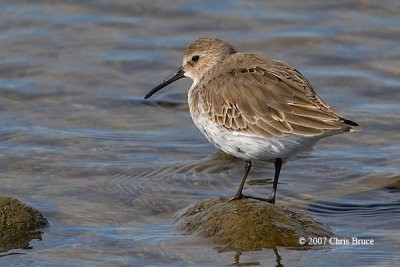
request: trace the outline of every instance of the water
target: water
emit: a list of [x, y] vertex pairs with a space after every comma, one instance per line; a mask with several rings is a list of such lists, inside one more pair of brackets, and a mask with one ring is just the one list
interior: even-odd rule
[[[400, 6], [398, 1], [236, 1], [117, 1], [1, 1], [0, 6], [0, 195], [14, 197], [41, 210], [52, 226], [44, 230], [43, 240], [31, 240], [31, 250], [16, 249], [1, 254], [0, 265], [98, 266], [193, 265], [330, 266], [344, 265], [395, 266], [400, 264], [400, 197], [400, 47]], [[183, 79], [144, 102], [143, 97], [151, 88], [178, 67], [186, 44], [203, 35], [213, 35], [231, 42], [240, 51], [252, 52], [289, 62], [305, 74], [321, 97], [338, 111], [359, 123], [364, 131], [324, 139], [309, 152], [297, 156], [283, 167], [277, 201], [289, 204], [293, 210], [301, 210], [328, 225], [340, 236], [375, 239], [375, 245], [314, 247], [308, 250], [295, 250], [287, 248], [239, 253], [232, 252], [218, 253], [214, 245], [203, 239], [184, 235], [176, 230], [171, 219], [175, 212], [199, 200], [234, 195], [242, 173], [241, 161], [218, 152], [196, 129], [188, 113], [186, 93], [191, 81]], [[273, 166], [268, 164], [253, 168], [246, 189], [255, 195], [270, 191]]]

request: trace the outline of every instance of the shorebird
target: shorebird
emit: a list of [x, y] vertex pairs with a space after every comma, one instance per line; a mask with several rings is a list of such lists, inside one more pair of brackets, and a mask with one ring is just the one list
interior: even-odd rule
[[[188, 93], [188, 101], [191, 116], [195, 124], [211, 143], [223, 151], [245, 161], [245, 171], [236, 195], [232, 200], [251, 198], [274, 203], [280, 171], [283, 163], [290, 156], [311, 146], [321, 138], [345, 132], [357, 131], [357, 123], [339, 114], [325, 103], [315, 92], [306, 78], [297, 70], [287, 63], [253, 54], [237, 52], [232, 45], [222, 40], [212, 37], [202, 37], [192, 42], [185, 50], [182, 66], [147, 94], [145, 100], [161, 89], [175, 81], [184, 77], [192, 78], [193, 83]], [[274, 160], [275, 170], [272, 192], [268, 198], [255, 197], [243, 195], [242, 191], [253, 160], [264, 161]]]

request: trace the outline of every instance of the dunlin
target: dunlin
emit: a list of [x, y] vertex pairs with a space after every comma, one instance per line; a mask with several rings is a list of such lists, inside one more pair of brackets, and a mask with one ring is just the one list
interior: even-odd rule
[[[307, 79], [296, 69], [284, 62], [263, 57], [253, 54], [237, 52], [228, 42], [212, 37], [202, 37], [191, 43], [186, 49], [181, 67], [146, 95], [145, 100], [164, 87], [181, 78], [188, 77], [192, 79], [193, 83], [188, 93], [188, 100], [190, 113], [195, 124], [211, 143], [223, 151], [245, 161], [245, 171], [238, 190], [233, 200], [244, 198], [251, 198], [275, 203], [275, 197], [280, 172], [283, 161], [296, 152], [311, 146], [318, 140], [324, 137], [346, 132], [355, 131], [358, 124], [341, 115], [324, 103], [314, 91]], [[274, 160], [275, 170], [272, 192], [268, 199], [243, 195], [242, 191], [253, 160], [267, 161]]]

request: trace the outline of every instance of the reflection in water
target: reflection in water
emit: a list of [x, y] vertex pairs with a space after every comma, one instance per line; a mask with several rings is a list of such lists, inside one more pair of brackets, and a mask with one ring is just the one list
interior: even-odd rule
[[234, 263], [229, 266], [257, 266], [261, 264], [258, 262], [240, 262], [240, 257], [242, 254], [242, 252], [237, 252], [234, 258], [235, 262], [236, 263]]
[[273, 250], [276, 256], [276, 267], [283, 267], [283, 265], [281, 263], [282, 258], [279, 254], [278, 249], [275, 247]]
[[[42, 211], [52, 227], [45, 230], [42, 241], [30, 241], [31, 250], [14, 250], [0, 259], [1, 265], [226, 265], [231, 263], [267, 266], [280, 265], [396, 265], [400, 248], [398, 183], [400, 172], [400, 116], [398, 105], [400, 82], [400, 52], [397, 38], [400, 34], [399, 4], [393, 0], [382, 2], [354, 1], [350, 4], [342, 1], [237, 1], [231, 2], [177, 1], [168, 6], [162, 1], [25, 1], [0, 3], [0, 151], [0, 194], [17, 198]], [[145, 103], [142, 98], [155, 82], [160, 81], [182, 59], [182, 52], [189, 42], [203, 35], [212, 35], [228, 41], [241, 51], [248, 51], [287, 62], [302, 70], [320, 96], [334, 108], [359, 122], [363, 131], [354, 135], [342, 135], [323, 140], [311, 151], [298, 155], [286, 165], [280, 179], [279, 200], [295, 210], [309, 214], [333, 228], [335, 233], [344, 236], [369, 236], [377, 241], [374, 246], [338, 246], [324, 249], [323, 258], [319, 249], [293, 250], [284, 248], [247, 252], [236, 257], [232, 252], [218, 253], [208, 241], [179, 233], [170, 220], [175, 212], [199, 200], [234, 195], [242, 174], [242, 162], [217, 152], [195, 128], [187, 111], [186, 88], [190, 87], [190, 81], [180, 81], [157, 96], [153, 101]], [[245, 190], [254, 195], [263, 195], [273, 174], [271, 162], [253, 169]]]
[[[261, 265], [260, 262], [256, 261], [251, 262], [241, 262], [240, 259], [242, 252], [237, 252], [234, 257], [234, 263], [228, 266], [257, 266]], [[275, 267], [281, 267], [285, 266], [281, 263], [282, 258], [279, 254], [277, 247], [276, 247], [272, 249], [276, 257], [276, 263]]]

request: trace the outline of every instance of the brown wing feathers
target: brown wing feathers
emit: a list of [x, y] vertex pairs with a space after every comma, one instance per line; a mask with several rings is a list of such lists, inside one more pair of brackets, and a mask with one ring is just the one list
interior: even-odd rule
[[[301, 82], [301, 74], [292, 69], [292, 76], [284, 77], [278, 73], [270, 72], [258, 67], [249, 69], [237, 69], [213, 79], [211, 88], [206, 85], [203, 92], [205, 106], [211, 120], [215, 123], [222, 125], [228, 129], [241, 132], [245, 134], [255, 134], [269, 138], [289, 133], [304, 135], [319, 135], [327, 131], [339, 130], [346, 127], [345, 124], [356, 126], [355, 123], [342, 117], [323, 102], [314, 92], [305, 77]], [[287, 68], [283, 73], [287, 75]]]

